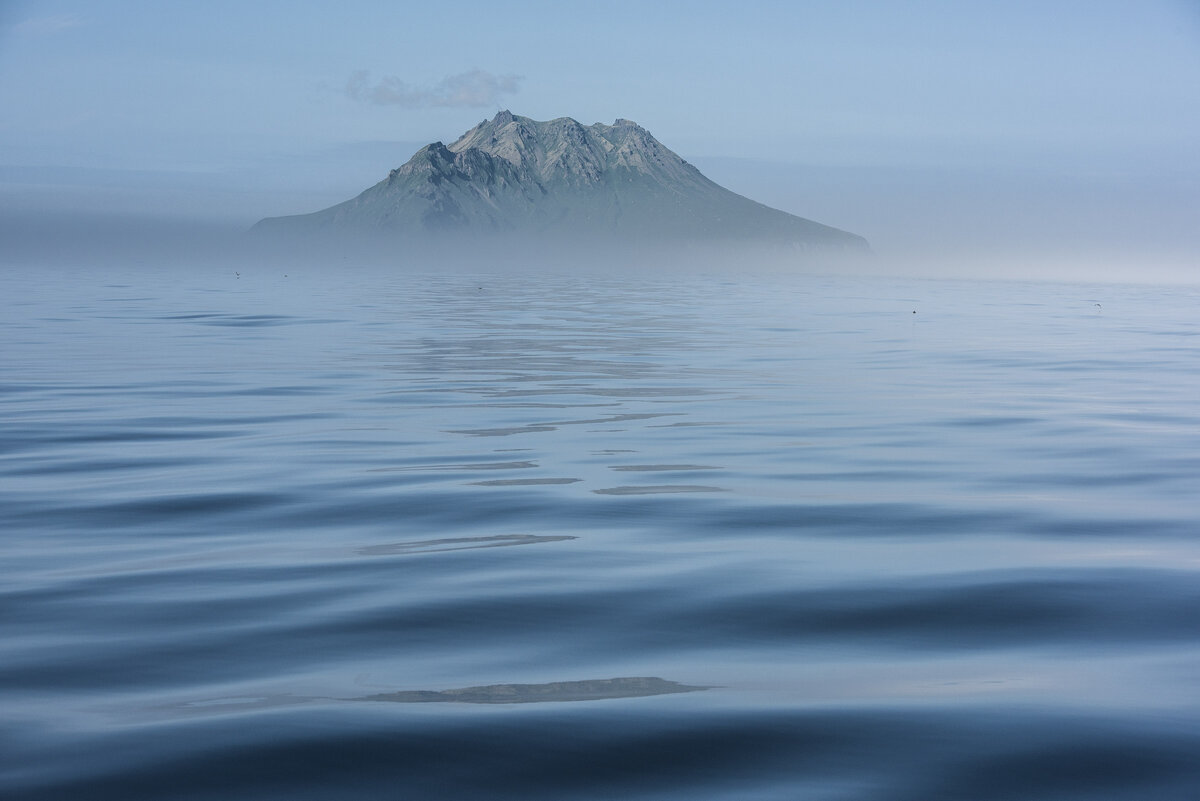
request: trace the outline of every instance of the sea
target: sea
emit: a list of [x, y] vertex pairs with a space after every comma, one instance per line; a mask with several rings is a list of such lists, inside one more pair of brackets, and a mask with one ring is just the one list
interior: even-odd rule
[[6, 265], [0, 272], [0, 797], [15, 801], [496, 799], [729, 801], [1194, 801], [1200, 797], [1200, 286], [911, 278], [747, 266], [575, 270], [567, 259], [536, 271], [425, 263], [391, 269], [336, 263]]

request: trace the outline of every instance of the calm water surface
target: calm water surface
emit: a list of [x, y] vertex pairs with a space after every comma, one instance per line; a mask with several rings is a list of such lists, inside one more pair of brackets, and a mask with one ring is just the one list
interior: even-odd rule
[[553, 275], [251, 267], [166, 271], [151, 267], [0, 271], [0, 796], [16, 799], [942, 799], [1200, 799], [1200, 292], [1196, 288], [902, 280], [756, 273]]

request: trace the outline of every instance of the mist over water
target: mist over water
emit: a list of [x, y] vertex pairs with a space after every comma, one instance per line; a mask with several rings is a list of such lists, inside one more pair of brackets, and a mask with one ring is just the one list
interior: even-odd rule
[[176, 254], [143, 258], [14, 262], [0, 268], [0, 738], [0, 794], [15, 798], [265, 798], [1194, 799], [1200, 792], [1200, 555], [1195, 498], [1200, 497], [1200, 324], [1195, 287], [913, 279], [829, 273], [816, 254], [798, 271], [761, 255], [694, 251], [664, 263], [575, 250], [530, 266], [517, 251], [464, 250], [450, 263], [410, 253], [401, 270], [348, 254]]

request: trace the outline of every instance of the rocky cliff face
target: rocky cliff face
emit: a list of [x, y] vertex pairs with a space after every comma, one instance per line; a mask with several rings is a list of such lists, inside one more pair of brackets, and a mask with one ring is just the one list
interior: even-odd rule
[[503, 111], [466, 132], [448, 147], [439, 142], [423, 147], [409, 161], [354, 199], [312, 214], [262, 220], [256, 227], [258, 231], [319, 233], [324, 232], [394, 234], [416, 238], [509, 233], [545, 237], [597, 237], [623, 240], [753, 240], [795, 245], [866, 249], [863, 238], [759, 204], [718, 186], [636, 124], [620, 118], [612, 125], [582, 125], [569, 117], [540, 122]]

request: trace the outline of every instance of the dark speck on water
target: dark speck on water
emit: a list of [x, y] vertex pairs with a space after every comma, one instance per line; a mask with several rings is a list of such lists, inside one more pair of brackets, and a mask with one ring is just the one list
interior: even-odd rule
[[[156, 269], [0, 270], [0, 797], [13, 800], [374, 801], [378, 799], [958, 801], [1191, 801], [1200, 797], [1200, 295], [1195, 288], [833, 277], [739, 266], [735, 275], [673, 267], [620, 274], [467, 272], [434, 264], [405, 270], [270, 268], [240, 262], [192, 271]], [[898, 303], [937, 308], [918, 327], [894, 315]], [[1087, 297], [1120, 295], [1101, 316]]]

